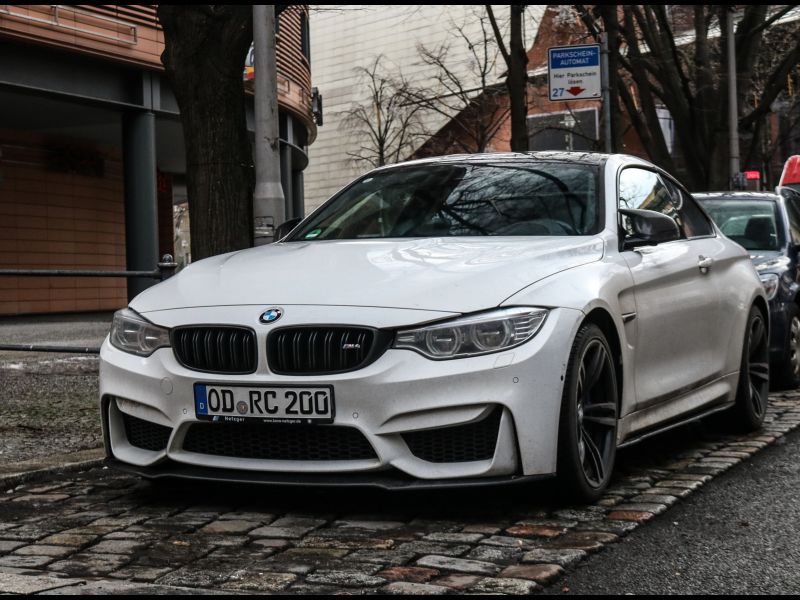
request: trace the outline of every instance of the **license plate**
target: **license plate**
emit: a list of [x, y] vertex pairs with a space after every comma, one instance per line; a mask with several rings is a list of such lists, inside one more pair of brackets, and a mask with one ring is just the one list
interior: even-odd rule
[[202, 420], [229, 422], [275, 422], [304, 424], [315, 423], [332, 423], [335, 416], [333, 390], [332, 386], [297, 387], [291, 386], [259, 386], [195, 383], [194, 390], [196, 417]]

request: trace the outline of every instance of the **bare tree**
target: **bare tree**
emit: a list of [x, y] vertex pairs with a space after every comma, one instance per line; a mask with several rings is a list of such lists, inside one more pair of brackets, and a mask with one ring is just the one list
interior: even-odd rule
[[361, 103], [355, 103], [343, 113], [343, 117], [340, 127], [357, 139], [358, 149], [346, 153], [354, 163], [376, 167], [401, 161], [409, 155], [424, 134], [420, 116], [422, 105], [407, 102], [409, 85], [400, 72], [393, 76], [388, 75], [383, 68], [384, 56], [377, 56], [369, 67], [360, 67], [356, 69], [360, 76], [361, 82], [369, 93], [369, 98]]
[[162, 58], [166, 75], [179, 105], [186, 151], [187, 187], [191, 213], [191, 253], [194, 260], [225, 252], [252, 246], [252, 201], [254, 174], [250, 140], [246, 125], [245, 100], [242, 76], [246, 55], [252, 40], [252, 7], [247, 5], [158, 5], [158, 16], [165, 34], [165, 48]]
[[507, 69], [506, 84], [510, 107], [511, 127], [511, 151], [522, 152], [529, 150], [529, 144], [527, 128], [527, 113], [528, 109], [527, 94], [528, 79], [527, 74], [528, 57], [524, 44], [522, 26], [525, 5], [511, 5], [509, 26], [510, 32], [508, 50], [505, 44], [491, 5], [484, 5], [496, 40], [497, 46], [506, 64]]
[[[455, 39], [435, 48], [418, 45], [418, 52], [422, 63], [430, 67], [433, 72], [433, 83], [423, 87], [409, 87], [406, 93], [407, 103], [422, 107], [426, 112], [441, 115], [446, 121], [446, 125], [415, 154], [420, 156], [458, 152], [471, 153], [485, 151], [508, 119], [509, 109], [508, 97], [503, 85], [494, 82], [494, 75], [499, 57], [499, 52], [488, 15], [476, 13], [481, 33], [477, 40], [470, 37], [464, 26], [453, 25]], [[453, 43], [462, 45], [468, 49], [468, 74], [463, 71], [463, 59], [457, 60], [452, 58]]]
[[[667, 169], [680, 174], [689, 187], [700, 190], [726, 187], [729, 179], [726, 164], [728, 148], [727, 106], [726, 31], [721, 25], [727, 17], [728, 6], [696, 5], [607, 5], [603, 11], [575, 5], [591, 33], [598, 34], [599, 28], [593, 25], [599, 17], [608, 33], [619, 33], [612, 42], [626, 50], [615, 55], [623, 72], [615, 87], [630, 119], [652, 160]], [[739, 113], [739, 129], [746, 166], [765, 161], [763, 137], [766, 121], [774, 101], [786, 94], [788, 82], [792, 76], [797, 79], [796, 67], [800, 57], [800, 20], [779, 23], [795, 6], [742, 5], [735, 33], [737, 89]], [[679, 161], [670, 153], [660, 124], [658, 110], [661, 106], [667, 108], [674, 122]]]

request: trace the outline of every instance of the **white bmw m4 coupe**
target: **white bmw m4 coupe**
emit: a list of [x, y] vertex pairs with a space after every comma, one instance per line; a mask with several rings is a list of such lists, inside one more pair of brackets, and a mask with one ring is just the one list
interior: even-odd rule
[[764, 290], [745, 250], [722, 235], [687, 191], [666, 172], [630, 156], [580, 153], [531, 153], [442, 157], [379, 168], [353, 182], [273, 244], [201, 260], [141, 294], [117, 314], [101, 352], [100, 391], [108, 464], [151, 478], [170, 477], [297, 485], [372, 485], [390, 488], [462, 486], [555, 477], [566, 492], [579, 499], [597, 499], [609, 482], [617, 449], [669, 428], [718, 412], [735, 429], [756, 430], [764, 420], [768, 387], [768, 309]]

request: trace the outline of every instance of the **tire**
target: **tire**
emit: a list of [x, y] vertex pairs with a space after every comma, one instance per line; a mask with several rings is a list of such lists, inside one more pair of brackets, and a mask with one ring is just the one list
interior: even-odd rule
[[778, 389], [794, 389], [800, 386], [800, 310], [796, 304], [790, 304], [788, 311], [787, 318], [789, 329], [787, 332], [782, 360], [775, 366], [773, 379], [775, 380]]
[[765, 318], [757, 307], [753, 306], [750, 310], [743, 343], [739, 377], [734, 405], [724, 416], [729, 429], [739, 432], [750, 432], [760, 429], [763, 423], [768, 403], [769, 383], [769, 343]]
[[570, 499], [583, 502], [598, 500], [610, 481], [616, 454], [616, 439], [618, 412], [618, 390], [616, 377], [615, 358], [603, 333], [596, 324], [588, 323], [581, 327], [574, 341], [566, 371], [560, 414], [557, 459], [557, 481], [560, 491]]

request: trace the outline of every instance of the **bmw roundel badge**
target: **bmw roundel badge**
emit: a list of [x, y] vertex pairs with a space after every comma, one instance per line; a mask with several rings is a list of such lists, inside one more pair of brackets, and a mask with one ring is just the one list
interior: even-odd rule
[[263, 312], [259, 320], [263, 323], [272, 323], [278, 320], [282, 315], [284, 311], [280, 308], [274, 307]]

